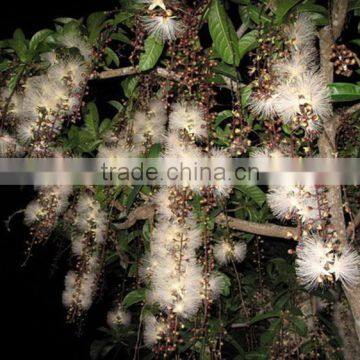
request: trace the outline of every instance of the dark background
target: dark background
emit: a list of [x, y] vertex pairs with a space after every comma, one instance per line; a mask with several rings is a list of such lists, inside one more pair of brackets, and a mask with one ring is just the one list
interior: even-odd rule
[[[61, 296], [64, 284], [64, 277], [68, 267], [67, 255], [59, 256], [61, 243], [56, 243], [56, 239], [36, 248], [26, 266], [22, 266], [25, 259], [25, 241], [28, 237], [28, 231], [22, 224], [22, 214], [16, 215], [10, 224], [11, 232], [6, 231], [4, 221], [14, 212], [25, 207], [28, 202], [33, 198], [33, 192], [30, 187], [24, 188], [13, 186], [0, 186], [1, 209], [0, 214], [0, 264], [1, 298], [3, 302], [0, 313], [1, 327], [4, 333], [0, 337], [3, 349], [1, 358], [14, 360], [27, 358], [55, 360], [68, 360], [89, 359], [89, 350], [91, 342], [97, 335], [96, 329], [104, 323], [105, 311], [96, 311], [101, 305], [96, 305], [83, 327], [68, 325], [65, 320], [66, 315], [61, 302]], [[3, 5], [0, 15], [0, 39], [10, 38], [16, 28], [21, 28], [28, 38], [37, 31], [44, 28], [53, 28], [52, 19], [59, 17], [72, 17], [77, 18], [88, 15], [92, 12], [113, 9], [117, 4], [116, 0], [86, 1], [66, 0], [47, 2], [33, 0], [20, 3], [15, 1], [8, 1], [6, 9]], [[4, 355], [6, 349], [9, 355]]]
[[[6, 231], [4, 222], [8, 217], [19, 209], [23, 209], [35, 195], [30, 187], [24, 188], [13, 186], [4, 187], [0, 186], [0, 275], [1, 293], [0, 298], [3, 302], [0, 313], [1, 324], [4, 334], [0, 335], [4, 351], [8, 350], [10, 355], [3, 357], [13, 360], [29, 358], [56, 360], [88, 360], [91, 342], [97, 337], [97, 327], [104, 325], [106, 310], [102, 300], [94, 306], [82, 327], [72, 327], [65, 322], [66, 315], [61, 302], [65, 274], [69, 266], [67, 255], [63, 250], [64, 243], [56, 238], [44, 245], [36, 247], [26, 266], [22, 266], [25, 259], [25, 241], [28, 237], [28, 229], [22, 225], [22, 214], [15, 215], [10, 224], [11, 232]], [[113, 9], [118, 4], [116, 0], [87, 1], [65, 0], [48, 3], [35, 0], [21, 3], [11, 1], [0, 11], [0, 40], [12, 36], [14, 30], [20, 27], [28, 38], [38, 30], [53, 27], [53, 19], [59, 17], [71, 17], [78, 18], [96, 11]], [[104, 83], [92, 95], [101, 98], [103, 105], [110, 89], [116, 89], [114, 82], [109, 81]], [[356, 37], [356, 24], [348, 23], [344, 34], [346, 38], [352, 39]], [[98, 109], [103, 112], [105, 105]]]

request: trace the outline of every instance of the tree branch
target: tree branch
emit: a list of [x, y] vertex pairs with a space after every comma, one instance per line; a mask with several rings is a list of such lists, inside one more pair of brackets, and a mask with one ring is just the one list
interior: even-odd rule
[[[296, 239], [298, 230], [293, 227], [289, 227], [266, 223], [267, 224], [262, 224], [239, 219], [227, 216], [225, 214], [221, 214], [216, 217], [216, 223], [220, 225], [224, 225], [228, 224], [230, 228], [258, 235], [288, 239]], [[126, 221], [120, 224], [115, 224], [116, 228], [122, 230], [130, 228], [139, 220], [145, 220], [153, 218], [156, 209], [155, 205], [147, 204], [134, 209], [128, 216]]]
[[242, 231], [258, 235], [280, 238], [289, 239], [296, 239], [298, 230], [296, 229], [298, 228], [282, 226], [268, 223], [264, 224], [253, 222], [248, 221], [231, 217], [224, 214], [219, 214], [216, 219], [216, 223], [220, 225], [224, 225], [228, 224], [229, 227], [233, 229]]
[[356, 229], [360, 224], [360, 213], [359, 211], [355, 217], [352, 222], [350, 222], [347, 228], [347, 235], [350, 236], [354, 233]]
[[[130, 66], [128, 67], [122, 67], [124, 68], [106, 70], [98, 73], [94, 75], [93, 79], [100, 79], [100, 80], [126, 76], [139, 74], [142, 71], [137, 67]], [[154, 69], [154, 70], [158, 76], [168, 79], [175, 80], [179, 79], [175, 73], [170, 72], [163, 68], [158, 67]]]
[[348, 0], [335, 0], [333, 1], [332, 14], [331, 13], [332, 20], [331, 18], [332, 24], [332, 28], [334, 40], [337, 40], [341, 34], [343, 29], [346, 17], [348, 6]]
[[155, 206], [153, 205], [144, 205], [133, 210], [128, 216], [125, 222], [124, 222], [120, 224], [114, 224], [116, 228], [120, 230], [124, 230], [129, 228], [133, 226], [139, 220], [147, 220], [153, 218], [155, 214]]

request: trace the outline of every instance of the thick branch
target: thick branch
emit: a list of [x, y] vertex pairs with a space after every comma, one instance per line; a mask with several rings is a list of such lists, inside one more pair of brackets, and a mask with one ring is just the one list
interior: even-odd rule
[[332, 27], [334, 40], [338, 39], [342, 32], [344, 25], [346, 17], [348, 6], [348, 0], [335, 0], [333, 1], [332, 14]]
[[289, 227], [272, 224], [268, 223], [264, 224], [252, 222], [248, 221], [227, 216], [224, 214], [220, 214], [216, 219], [216, 223], [222, 225], [228, 224], [229, 227], [233, 229], [242, 231], [258, 235], [280, 238], [291, 239], [291, 238], [296, 239], [297, 237], [297, 229], [293, 227]]
[[[138, 67], [128, 66], [130, 67], [125, 67], [123, 68], [106, 70], [96, 74], [93, 78], [94, 79], [107, 79], [126, 76], [133, 75], [141, 73], [141, 71]], [[176, 80], [177, 77], [176, 74], [170, 72], [163, 68], [157, 67], [154, 71], [161, 77], [168, 79], [171, 79]]]
[[[297, 235], [297, 229], [293, 227], [289, 227], [272, 224], [262, 224], [239, 219], [227, 216], [224, 214], [219, 214], [216, 219], [216, 223], [220, 225], [224, 225], [228, 224], [229, 227], [233, 229], [264, 236], [291, 239], [290, 238], [296, 239]], [[153, 218], [155, 211], [155, 206], [148, 204], [134, 209], [128, 216], [124, 223], [114, 225], [119, 229], [123, 230], [132, 227], [139, 220], [145, 220]]]

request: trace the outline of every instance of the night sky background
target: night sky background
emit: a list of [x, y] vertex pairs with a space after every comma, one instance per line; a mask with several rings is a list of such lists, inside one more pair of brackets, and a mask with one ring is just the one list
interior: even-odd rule
[[[1, 298], [3, 302], [1, 309], [1, 326], [4, 333], [0, 336], [3, 350], [7, 349], [8, 353], [4, 358], [14, 360], [27, 358], [55, 360], [85, 360], [90, 359], [89, 350], [91, 342], [97, 335], [96, 329], [104, 323], [105, 308], [101, 307], [101, 300], [90, 313], [86, 324], [81, 328], [68, 325], [65, 320], [66, 315], [61, 302], [61, 296], [64, 284], [64, 277], [68, 268], [68, 252], [63, 252], [61, 258], [61, 244], [51, 241], [44, 245], [36, 248], [26, 266], [22, 266], [25, 259], [25, 241], [28, 237], [28, 230], [22, 224], [22, 214], [16, 215], [10, 224], [11, 232], [6, 231], [4, 221], [14, 212], [25, 207], [34, 196], [31, 187], [21, 188], [14, 186], [0, 187], [1, 211], [0, 220], [0, 264]], [[65, 0], [50, 2], [35, 1], [21, 2], [7, 1], [7, 8], [2, 7], [0, 14], [0, 39], [10, 38], [17, 27], [23, 30], [28, 38], [37, 31], [44, 28], [53, 28], [52, 19], [59, 17], [71, 17], [78, 18], [89, 14], [94, 11], [109, 10], [114, 8], [116, 1], [106, 0], [97, 1], [89, 0], [85, 1]]]

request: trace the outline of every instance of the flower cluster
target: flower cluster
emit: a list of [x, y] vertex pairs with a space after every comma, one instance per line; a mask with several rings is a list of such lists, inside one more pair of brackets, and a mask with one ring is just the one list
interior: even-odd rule
[[42, 242], [49, 237], [57, 222], [59, 217], [67, 207], [68, 203], [68, 199], [72, 191], [72, 188], [67, 186], [44, 186], [38, 188], [38, 197], [27, 205], [25, 212], [24, 221], [26, 225], [30, 227], [30, 232], [36, 242]]
[[91, 306], [96, 289], [99, 276], [100, 266], [99, 256], [102, 248], [106, 241], [107, 221], [106, 214], [101, 210], [100, 205], [91, 195], [82, 195], [77, 202], [76, 211], [76, 216], [74, 224], [74, 229], [71, 240], [72, 244], [72, 251], [76, 261], [76, 266], [75, 271], [70, 271], [67, 275], [65, 281], [65, 289], [63, 293], [63, 304], [68, 308], [69, 314], [69, 320], [79, 316]]
[[79, 111], [86, 84], [91, 72], [91, 47], [77, 35], [67, 34], [61, 43], [64, 47], [78, 48], [80, 55], [63, 58], [55, 52], [42, 54], [42, 59], [48, 67], [44, 74], [28, 78], [24, 85], [22, 90], [11, 97], [3, 95], [9, 102], [8, 114], [18, 120], [16, 137], [21, 144], [28, 147], [32, 156], [40, 157], [51, 156], [51, 144], [60, 131], [65, 118], [77, 117]]
[[[293, 186], [270, 186], [267, 196], [267, 202], [274, 215], [281, 220], [299, 220], [310, 229], [318, 226], [326, 215], [327, 208], [326, 199], [323, 186], [311, 186], [295, 185]], [[275, 159], [285, 157], [286, 149], [276, 149], [270, 150], [262, 149], [258, 149], [250, 155], [254, 158], [260, 158]]]
[[351, 247], [347, 245], [341, 249], [332, 242], [325, 242], [317, 235], [312, 237], [307, 237], [297, 250], [298, 258], [296, 262], [297, 269], [296, 270], [301, 283], [310, 290], [315, 288], [327, 282], [332, 283], [339, 280], [345, 288], [353, 287], [359, 284], [360, 280], [360, 257]]
[[310, 136], [319, 133], [321, 126], [321, 121], [327, 120], [331, 115], [330, 94], [323, 77], [321, 73], [317, 68], [315, 61], [315, 57], [316, 53], [314, 49], [315, 29], [309, 18], [302, 14], [298, 18], [295, 23], [286, 27], [284, 32], [287, 38], [288, 51], [283, 53], [283, 59], [272, 62], [270, 66], [262, 76], [261, 82], [262, 86], [255, 91], [251, 99], [251, 109], [257, 115], [261, 115], [267, 118], [273, 118], [278, 117], [286, 124], [294, 129], [303, 128]]
[[133, 118], [132, 128], [134, 145], [139, 146], [144, 146], [146, 150], [150, 145], [158, 143], [163, 143], [165, 138], [165, 128], [167, 120], [166, 108], [163, 102], [159, 100], [154, 99], [150, 101], [147, 111], [136, 111]]
[[[211, 299], [218, 296], [221, 287], [220, 278], [213, 275], [207, 280], [197, 259], [197, 250], [202, 244], [202, 233], [192, 216], [190, 212], [176, 212], [177, 209], [187, 205], [180, 188], [162, 188], [155, 197], [154, 202], [158, 204], [157, 217], [158, 221], [152, 234], [150, 252], [144, 259], [141, 271], [142, 277], [149, 285], [150, 289], [147, 298], [148, 302], [157, 304], [170, 319], [168, 323], [164, 320], [159, 322], [153, 316], [145, 321], [145, 343], [152, 346], [165, 336], [171, 336], [171, 319], [175, 316], [181, 319], [188, 319], [195, 315], [205, 298]], [[166, 264], [165, 268], [162, 264]]]

